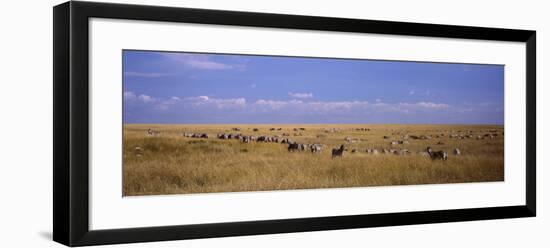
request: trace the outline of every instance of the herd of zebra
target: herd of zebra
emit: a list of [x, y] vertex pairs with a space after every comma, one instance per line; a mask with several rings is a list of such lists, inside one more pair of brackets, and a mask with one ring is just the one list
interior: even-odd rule
[[270, 136], [264, 135], [259, 136], [249, 135], [243, 135], [239, 133], [238, 134], [228, 133], [221, 133], [216, 135], [218, 139], [235, 139], [239, 140], [244, 143], [257, 142], [262, 142], [269, 143], [267, 142], [276, 143], [287, 144], [288, 146], [287, 150], [290, 152], [301, 151], [309, 151], [312, 153], [320, 153], [324, 146], [321, 144], [306, 144], [298, 143], [289, 138], [283, 136], [290, 136], [285, 134], [281, 135]]
[[[234, 139], [239, 140], [244, 143], [256, 142], [275, 143], [286, 144], [288, 152], [293, 152], [308, 151], [312, 153], [321, 153], [325, 145], [317, 143], [312, 144], [298, 143], [289, 138], [279, 135], [271, 136], [263, 135], [259, 136], [251, 135], [244, 135], [240, 133], [220, 133], [215, 136], [219, 139], [226, 140]], [[402, 155], [408, 155], [413, 153], [406, 149], [383, 149], [379, 152], [377, 148], [368, 148], [364, 151], [368, 154], [376, 155], [381, 153], [385, 154]], [[428, 146], [425, 151], [418, 152], [419, 155], [428, 156], [433, 160], [442, 160], [444, 161], [448, 159], [448, 153], [444, 151], [435, 151], [430, 147]], [[331, 158], [343, 157], [344, 151], [348, 151], [343, 143], [339, 148], [333, 148], [331, 154]], [[208, 139], [209, 135], [206, 133], [192, 133], [184, 132], [182, 136], [190, 138], [197, 138]], [[405, 144], [409, 144], [408, 140], [391, 141], [390, 145]], [[160, 132], [152, 129], [148, 129], [147, 132], [149, 136], [158, 136]], [[347, 137], [345, 140], [350, 143], [360, 142], [360, 140]], [[460, 149], [456, 148], [453, 151], [454, 155], [461, 155]], [[351, 149], [351, 153], [355, 153], [359, 151], [355, 148]], [[234, 131], [240, 131], [240, 129], [234, 129]], [[388, 136], [384, 136], [385, 139]], [[430, 137], [426, 139], [432, 139]], [[492, 134], [490, 137], [493, 138]]]

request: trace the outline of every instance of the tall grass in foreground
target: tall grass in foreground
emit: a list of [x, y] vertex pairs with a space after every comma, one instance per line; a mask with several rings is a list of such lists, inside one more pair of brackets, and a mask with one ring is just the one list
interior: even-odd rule
[[[503, 126], [392, 125], [277, 125], [125, 125], [124, 136], [124, 196], [141, 195], [249, 191], [376, 186], [499, 181], [504, 180], [504, 154], [503, 135], [499, 135], [496, 139], [485, 140], [467, 139], [436, 138], [429, 140], [410, 140], [411, 144], [392, 146], [399, 149], [406, 148], [413, 152], [422, 151], [429, 145], [436, 150], [445, 149], [450, 155], [448, 161], [433, 161], [429, 158], [416, 154], [401, 156], [381, 154], [377, 155], [365, 154], [365, 148], [390, 148], [389, 141], [401, 139], [394, 133], [427, 134], [446, 133], [471, 130], [480, 134], [497, 129], [501, 134]], [[237, 140], [220, 140], [215, 138], [215, 133], [230, 132], [231, 127], [242, 127], [242, 134], [275, 135], [283, 132], [294, 133], [293, 127], [304, 127], [303, 136], [290, 137], [298, 142], [321, 143], [328, 145], [320, 155], [307, 152], [288, 153], [286, 145], [271, 143], [241, 143]], [[343, 158], [331, 159], [330, 149], [345, 143], [349, 151], [344, 153]], [[184, 132], [206, 132], [211, 135], [210, 139], [185, 138], [180, 135]], [[148, 137], [146, 131], [150, 127], [162, 132], [159, 137]], [[344, 141], [345, 137], [361, 138], [362, 142], [355, 144], [348, 144]], [[325, 133], [324, 128], [340, 127], [342, 132], [332, 133]], [[454, 147], [461, 149], [463, 155], [457, 156], [451, 155]], [[372, 131], [356, 131], [355, 127], [367, 127]], [[269, 131], [269, 127], [283, 127], [282, 131]], [[260, 127], [260, 132], [253, 132], [251, 127]], [[357, 153], [349, 153], [353, 148], [358, 149]], [[384, 135], [391, 136], [391, 139], [383, 139]], [[136, 151], [135, 147], [140, 147], [141, 151]], [[437, 145], [438, 140], [445, 144]]]

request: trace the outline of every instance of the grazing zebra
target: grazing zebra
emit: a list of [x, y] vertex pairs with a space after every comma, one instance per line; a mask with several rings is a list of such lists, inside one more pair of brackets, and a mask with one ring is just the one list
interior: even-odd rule
[[322, 149], [322, 148], [321, 144], [312, 144], [310, 147], [311, 153], [320, 153]]
[[427, 154], [428, 153], [432, 160], [438, 159], [445, 160], [443, 161], [447, 160], [448, 156], [446, 152], [442, 151], [433, 151], [431, 147], [427, 147], [426, 152], [427, 150]]
[[148, 135], [151, 136], [157, 136], [161, 133], [158, 131], [154, 130], [150, 128], [147, 130]]
[[288, 150], [289, 152], [298, 151], [300, 147], [298, 143], [289, 143], [288, 148]]
[[345, 148], [343, 144], [342, 144], [339, 149], [332, 149], [332, 158], [338, 157], [342, 157], [343, 153]]
[[281, 140], [281, 144], [290, 144], [294, 142], [290, 139], [288, 138], [284, 138]]
[[429, 153], [425, 152], [426, 151], [424, 151], [418, 152], [418, 155], [423, 156], [429, 156]]

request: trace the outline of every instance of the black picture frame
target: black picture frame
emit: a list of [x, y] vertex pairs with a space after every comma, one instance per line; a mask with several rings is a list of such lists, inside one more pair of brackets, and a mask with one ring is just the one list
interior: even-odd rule
[[[526, 217], [536, 217], [536, 31], [520, 30], [382, 21], [244, 12], [151, 6], [71, 1], [54, 7], [54, 76], [54, 154], [53, 165], [54, 185], [53, 240], [69, 246], [78, 246], [123, 243], [188, 239], [328, 230], [465, 221]], [[526, 128], [526, 205], [465, 209], [451, 209], [428, 211], [289, 219], [234, 222], [230, 223], [202, 224], [102, 230], [89, 230], [89, 104], [88, 87], [89, 65], [88, 22], [91, 17], [138, 20], [229, 25], [259, 27], [346, 32], [467, 39], [522, 42], [526, 43]]]

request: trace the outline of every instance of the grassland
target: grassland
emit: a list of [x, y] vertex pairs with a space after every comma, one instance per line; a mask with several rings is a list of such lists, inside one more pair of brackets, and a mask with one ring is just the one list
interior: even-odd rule
[[[359, 187], [370, 186], [504, 181], [504, 126], [472, 125], [278, 125], [163, 125], [125, 124], [124, 129], [124, 147], [123, 184], [124, 196], [194, 193], [255, 191], [324, 188]], [[320, 143], [326, 146], [319, 155], [308, 152], [287, 152], [287, 145], [275, 143], [243, 143], [238, 140], [223, 140], [215, 138], [217, 133], [241, 133], [245, 135], [279, 135], [283, 133], [291, 134], [290, 138], [301, 143]], [[428, 145], [435, 150], [443, 150], [449, 153], [448, 161], [433, 160], [418, 153], [425, 150]], [[390, 154], [366, 154], [366, 148], [375, 148], [380, 151], [385, 148], [408, 149], [412, 154], [401, 156]], [[408, 144], [390, 146], [390, 141], [402, 139], [406, 135], [433, 135], [430, 140], [410, 139]], [[342, 158], [331, 159], [331, 149], [345, 143], [347, 149]], [[182, 132], [209, 133], [209, 139], [183, 137]], [[477, 135], [482, 136], [491, 132], [499, 134], [492, 139], [476, 139]], [[473, 134], [474, 138], [450, 138], [451, 134], [468, 134]], [[159, 135], [154, 137], [147, 134], [149, 128], [159, 131]], [[360, 143], [347, 143], [345, 137], [360, 139]], [[453, 148], [459, 148], [462, 155], [453, 155]], [[331, 128], [341, 129], [337, 132], [326, 132]], [[271, 127], [283, 129], [279, 131], [269, 131]], [[233, 127], [241, 128], [240, 132], [232, 131]], [[368, 128], [370, 131], [361, 131], [356, 128]], [[293, 128], [306, 128], [297, 132]], [[292, 136], [300, 132], [303, 136]], [[354, 154], [351, 149], [358, 149]], [[438, 134], [443, 136], [435, 139]]]

